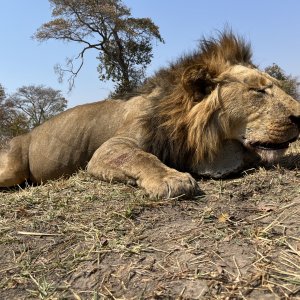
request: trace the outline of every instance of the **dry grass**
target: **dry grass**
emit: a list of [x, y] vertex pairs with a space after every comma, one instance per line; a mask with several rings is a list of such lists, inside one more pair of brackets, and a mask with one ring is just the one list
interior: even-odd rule
[[66, 180], [50, 182], [42, 186], [0, 192], [0, 299], [300, 299], [300, 172], [297, 167], [287, 168], [292, 161], [295, 166], [300, 160], [295, 146], [291, 157], [275, 168], [252, 170], [242, 177], [222, 181], [204, 180], [200, 182], [205, 195], [197, 199], [158, 201], [148, 199], [141, 190], [122, 185], [112, 185], [98, 181], [82, 172]]

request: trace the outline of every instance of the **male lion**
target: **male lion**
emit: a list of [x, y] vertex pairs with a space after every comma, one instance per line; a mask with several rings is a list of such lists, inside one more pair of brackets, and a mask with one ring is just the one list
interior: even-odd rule
[[192, 196], [198, 193], [199, 189], [197, 182], [189, 173], [217, 177], [222, 177], [242, 169], [256, 162], [258, 158], [272, 162], [284, 153], [290, 143], [296, 140], [299, 134], [300, 118], [300, 103], [285, 93], [275, 79], [259, 70], [251, 63], [251, 47], [241, 39], [230, 32], [224, 32], [216, 39], [203, 40], [197, 52], [182, 58], [168, 68], [160, 70], [156, 75], [149, 79], [136, 95], [127, 100], [110, 100], [79, 106], [65, 111], [26, 134], [13, 138], [6, 149], [0, 153], [0, 186], [5, 187], [16, 185], [27, 179], [37, 183], [71, 174], [80, 168], [86, 168], [89, 173], [105, 181], [119, 181], [134, 184], [144, 188], [149, 195], [157, 197], [174, 197], [182, 195]]

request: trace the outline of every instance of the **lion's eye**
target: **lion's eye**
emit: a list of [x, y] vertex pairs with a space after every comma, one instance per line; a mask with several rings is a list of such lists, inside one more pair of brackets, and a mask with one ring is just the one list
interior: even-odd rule
[[252, 91], [256, 93], [257, 94], [262, 94], [260, 95], [264, 94], [268, 94], [268, 90], [264, 88], [259, 89], [261, 88], [250, 88], [249, 91]]
[[271, 91], [273, 84], [271, 84], [273, 83], [259, 86], [251, 86], [250, 85], [249, 90], [255, 92], [257, 94], [263, 95], [267, 94], [271, 95], [272, 93], [272, 89]]

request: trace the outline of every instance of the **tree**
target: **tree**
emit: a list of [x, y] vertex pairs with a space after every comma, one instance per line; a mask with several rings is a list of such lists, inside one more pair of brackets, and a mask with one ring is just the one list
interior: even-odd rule
[[277, 64], [273, 63], [272, 65], [265, 68], [265, 72], [267, 73], [281, 82], [282, 87], [285, 92], [290, 95], [294, 98], [300, 100], [300, 96], [298, 88], [300, 84], [297, 79], [297, 78], [290, 75], [286, 75], [284, 71]]
[[13, 107], [6, 97], [5, 91], [2, 85], [0, 83], [0, 145], [5, 143], [5, 141], [14, 136], [27, 132], [28, 128], [25, 116], [19, 112], [15, 111]]
[[18, 89], [16, 93], [6, 98], [4, 87], [0, 83], [0, 145], [6, 143], [4, 142], [13, 137], [27, 132], [34, 127], [41, 124], [41, 123], [65, 109], [67, 105], [67, 100], [62, 96], [60, 91], [42, 86], [24, 86]]
[[4, 100], [6, 96], [4, 87], [0, 84], [0, 103]]
[[49, 87], [45, 87], [41, 85], [37, 86], [29, 85], [31, 86], [24, 86], [20, 88], [16, 92], [6, 99], [6, 106], [9, 106], [19, 117], [22, 116], [25, 118], [29, 129], [31, 129], [39, 125], [53, 116], [65, 110], [67, 106], [67, 100], [62, 96], [61, 91], [53, 89]]
[[[56, 65], [56, 71], [59, 75], [61, 81], [65, 72], [70, 73], [69, 82], [71, 90], [76, 77], [83, 65], [85, 52], [92, 49], [97, 50], [99, 63], [98, 67], [99, 77], [100, 80], [112, 80], [115, 84], [115, 93], [122, 93], [132, 91], [144, 79], [146, 66], [150, 63], [153, 56], [152, 51], [152, 40], [154, 39], [163, 42], [159, 29], [150, 18], [132, 18], [130, 9], [123, 4], [121, 0], [49, 0], [52, 6], [52, 16], [54, 19], [42, 25], [37, 31], [33, 37], [39, 41], [46, 41], [50, 39], [54, 39], [69, 42], [76, 42], [82, 44], [83, 48], [75, 59], [67, 59], [67, 68], [65, 69], [60, 65]], [[77, 67], [73, 66], [76, 60], [79, 61]]]

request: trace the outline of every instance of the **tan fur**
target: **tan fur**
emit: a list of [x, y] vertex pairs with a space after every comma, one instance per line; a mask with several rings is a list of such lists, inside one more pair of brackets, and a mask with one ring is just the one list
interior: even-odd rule
[[144, 188], [149, 195], [157, 197], [174, 197], [182, 195], [190, 196], [199, 193], [199, 186], [190, 173], [215, 177], [223, 177], [234, 172], [238, 172], [262, 159], [272, 162], [282, 155], [289, 144], [298, 137], [300, 122], [300, 103], [293, 99], [281, 90], [280, 85], [275, 79], [255, 68], [251, 60], [251, 50], [249, 44], [229, 32], [225, 32], [216, 39], [203, 40], [196, 52], [180, 59], [168, 68], [160, 70], [156, 75], [149, 79], [135, 96], [127, 96], [127, 100], [110, 100], [80, 106], [69, 110], [44, 123], [28, 134], [12, 139], [8, 149], [4, 149], [0, 154], [0, 186], [10, 186], [28, 180], [35, 182], [42, 182], [74, 173], [80, 168], [86, 168], [89, 173], [103, 180], [127, 182]]

